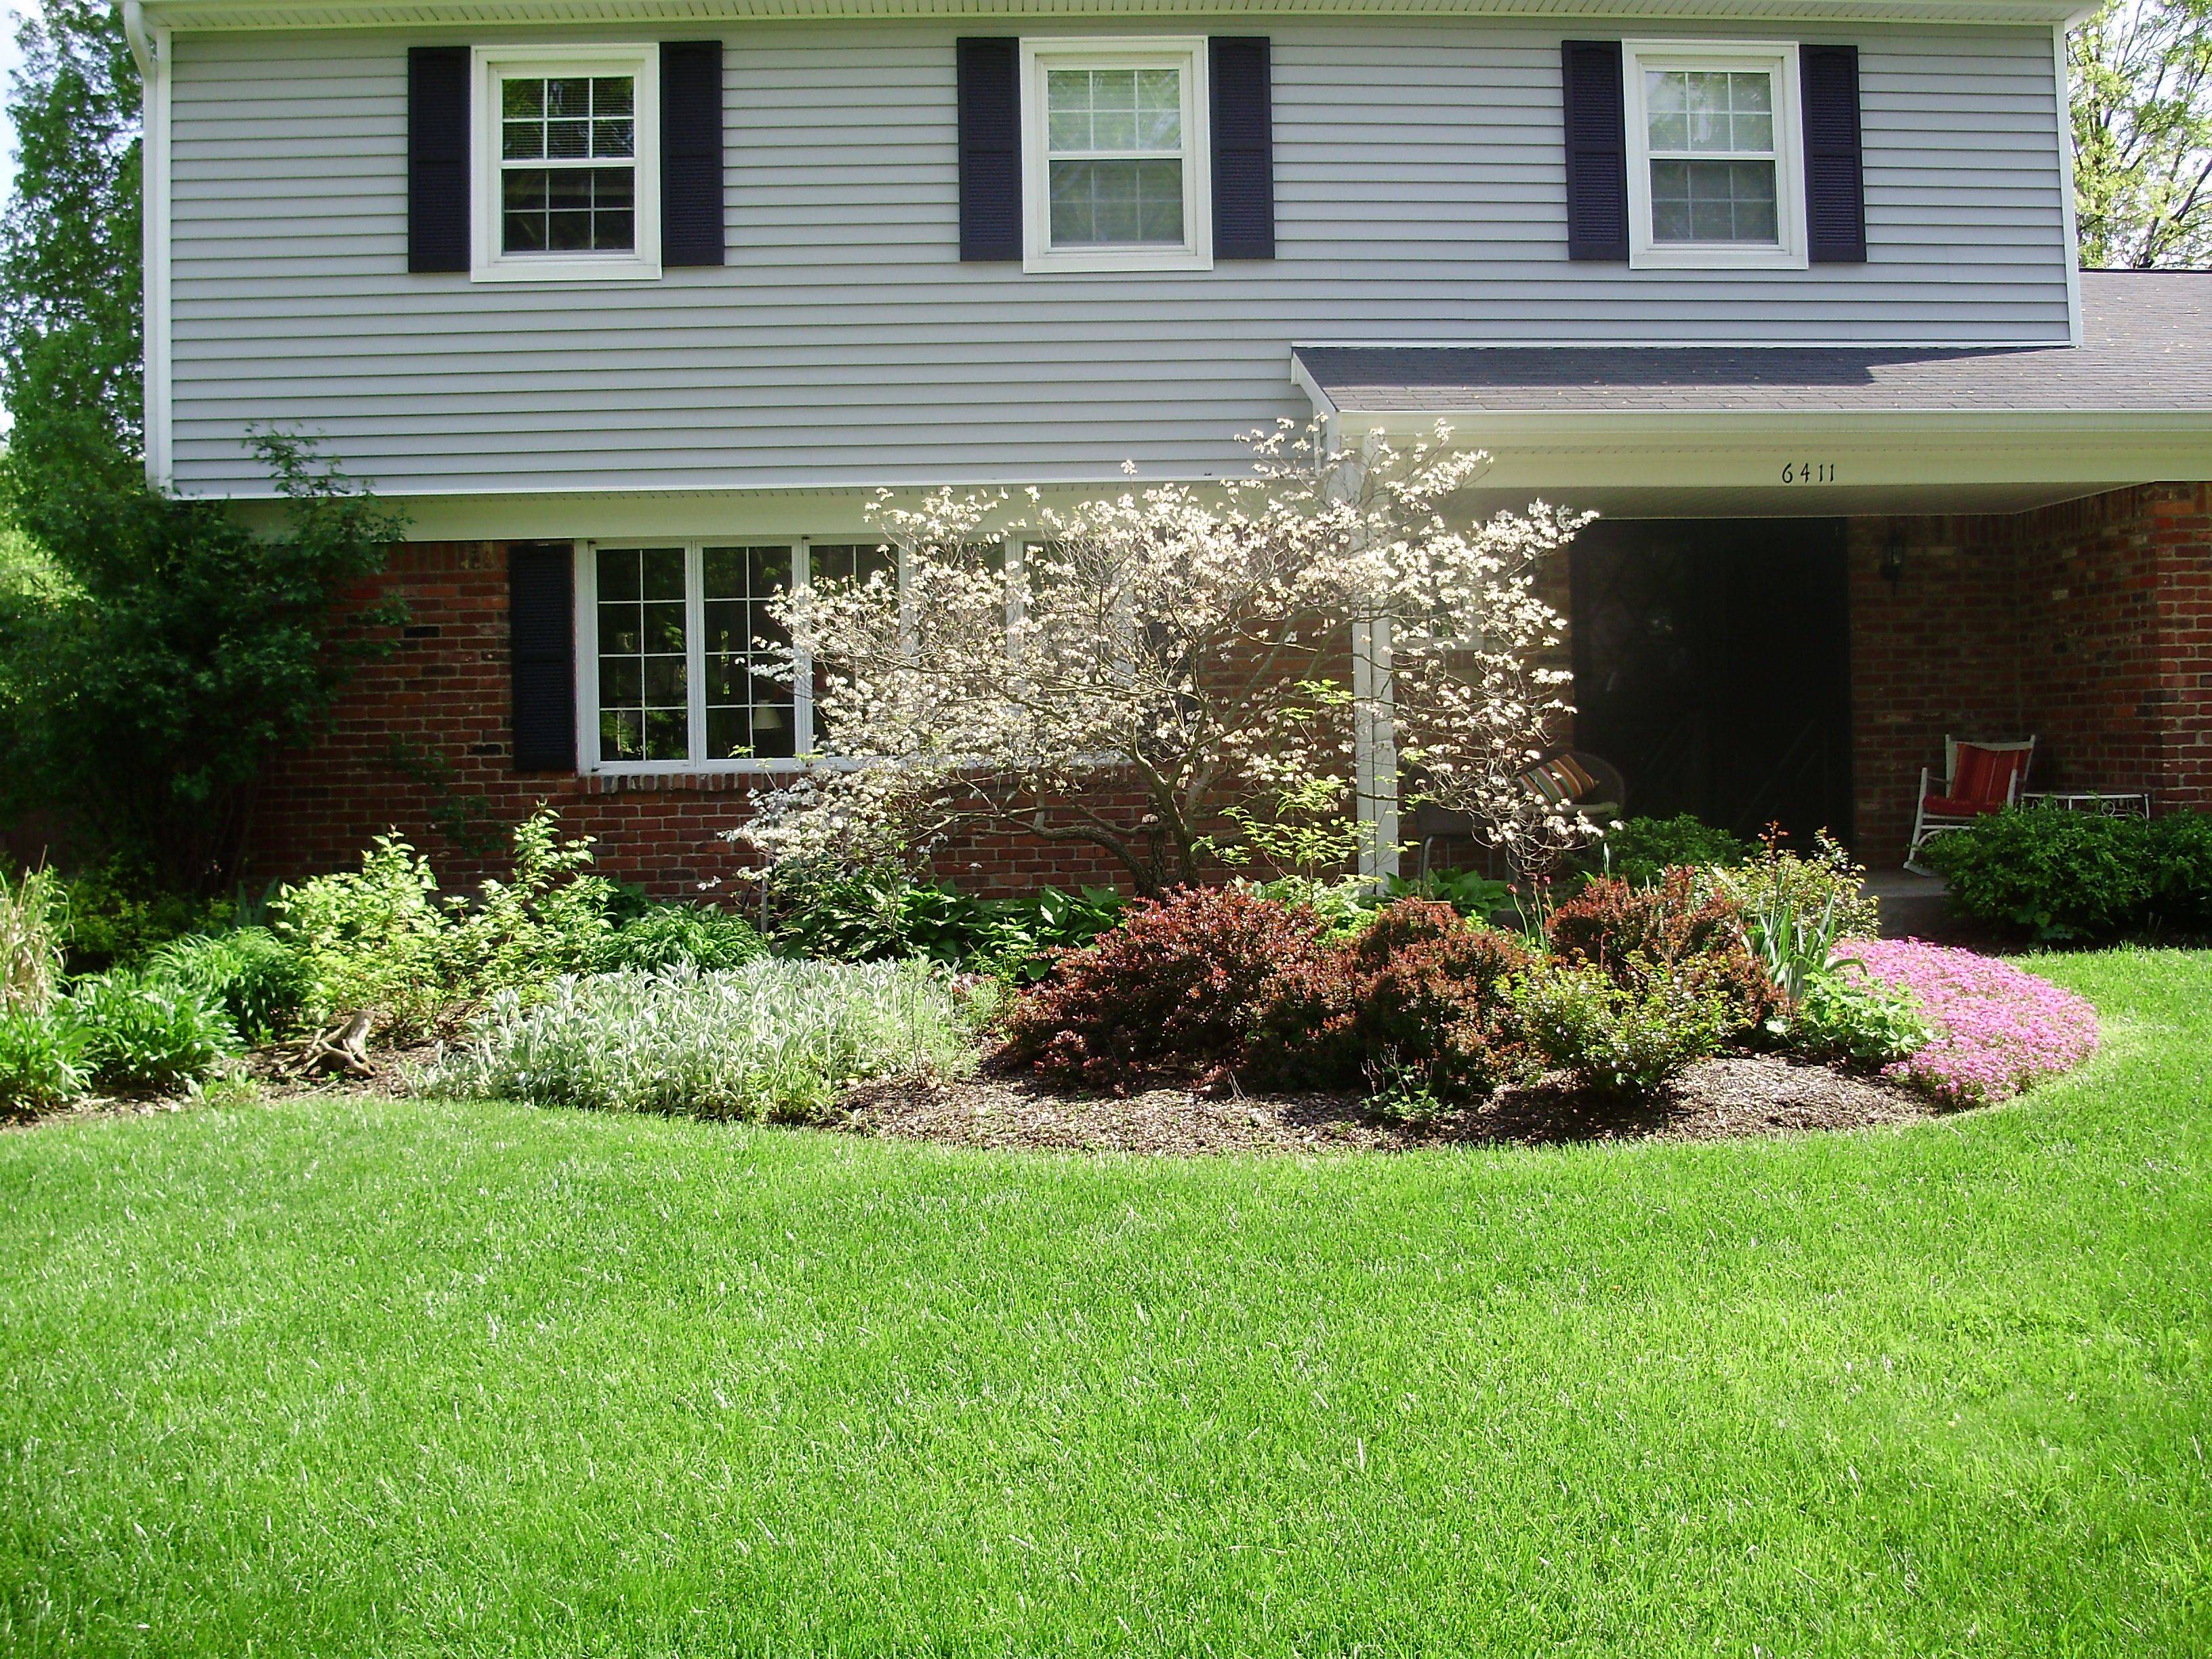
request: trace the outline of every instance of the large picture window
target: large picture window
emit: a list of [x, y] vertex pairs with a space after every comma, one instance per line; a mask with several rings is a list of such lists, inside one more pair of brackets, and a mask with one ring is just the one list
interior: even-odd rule
[[481, 48], [477, 53], [473, 275], [479, 280], [563, 280], [655, 277], [659, 274], [657, 48], [542, 47], [507, 54]]
[[1201, 39], [1104, 40], [1024, 40], [1022, 46], [1025, 268], [1043, 270], [1147, 270], [1210, 268], [1212, 251], [1206, 44]]
[[1631, 43], [1624, 46], [1625, 106], [1629, 147], [1632, 264], [1656, 268], [1798, 268], [1806, 265], [1796, 46], [1772, 43]]
[[586, 770], [612, 773], [775, 770], [818, 750], [824, 735], [814, 698], [815, 672], [804, 664], [796, 685], [768, 672], [790, 640], [772, 613], [772, 602], [798, 583], [867, 580], [876, 571], [891, 568], [894, 555], [876, 544], [792, 538], [744, 541], [643, 541], [580, 544], [577, 562], [578, 679]]

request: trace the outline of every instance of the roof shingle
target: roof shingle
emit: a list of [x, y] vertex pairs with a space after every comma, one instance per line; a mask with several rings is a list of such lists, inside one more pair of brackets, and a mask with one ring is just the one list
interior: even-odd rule
[[2085, 343], [2081, 348], [1646, 347], [1638, 346], [1297, 348], [1296, 357], [1338, 409], [1364, 414], [1445, 415], [1468, 412], [1882, 412], [1955, 411], [2106, 413], [2212, 412], [2212, 272], [2084, 271], [2081, 276]]

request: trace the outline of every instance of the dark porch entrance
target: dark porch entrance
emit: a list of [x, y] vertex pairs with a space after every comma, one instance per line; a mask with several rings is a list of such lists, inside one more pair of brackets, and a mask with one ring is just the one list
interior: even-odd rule
[[1663, 818], [1686, 811], [1749, 837], [1774, 822], [1796, 841], [1825, 827], [1847, 840], [1851, 836], [1850, 708], [1844, 524], [1840, 520], [1597, 521], [1570, 550], [1576, 746], [1610, 758], [1626, 775], [1629, 813]]

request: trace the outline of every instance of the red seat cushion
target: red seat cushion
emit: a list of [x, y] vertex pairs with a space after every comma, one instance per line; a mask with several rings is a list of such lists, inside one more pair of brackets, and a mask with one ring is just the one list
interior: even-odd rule
[[2014, 779], [2027, 765], [2027, 753], [2023, 750], [1996, 750], [1962, 742], [1956, 746], [1956, 773], [1945, 799], [1956, 805], [1947, 808], [1936, 807], [1931, 799], [1930, 810], [1978, 813], [1996, 811], [2007, 804]]
[[1923, 807], [1929, 813], [1943, 816], [1963, 817], [1991, 814], [2002, 811], [2006, 804], [2002, 797], [1995, 800], [1972, 800], [1946, 796], [1930, 795], [1923, 798]]

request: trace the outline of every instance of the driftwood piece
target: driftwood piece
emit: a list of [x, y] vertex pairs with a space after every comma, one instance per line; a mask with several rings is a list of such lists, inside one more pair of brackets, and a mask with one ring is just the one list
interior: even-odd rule
[[374, 1025], [374, 1011], [364, 1009], [356, 1011], [342, 1022], [304, 1042], [294, 1068], [295, 1075], [305, 1076], [330, 1072], [353, 1078], [368, 1078], [374, 1073], [367, 1054], [367, 1042]]

